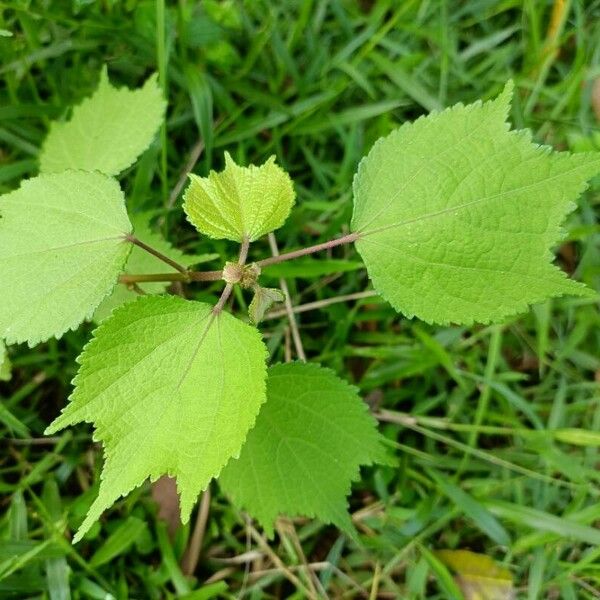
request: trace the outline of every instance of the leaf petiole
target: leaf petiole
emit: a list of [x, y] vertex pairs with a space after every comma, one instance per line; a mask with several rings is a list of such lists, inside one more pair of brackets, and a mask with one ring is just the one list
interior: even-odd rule
[[168, 273], [146, 274], [124, 274], [119, 277], [119, 283], [128, 284], [134, 283], [157, 282], [181, 282], [188, 283], [192, 281], [218, 281], [222, 279], [222, 271], [208, 271], [204, 272], [198, 271], [190, 271], [182, 273]]
[[[230, 283], [227, 283], [221, 294], [221, 295], [217, 303], [212, 310], [212, 315], [217, 315], [221, 312], [233, 289], [234, 284]], [[248, 237], [244, 237], [241, 243], [238, 261], [238, 266], [243, 267], [247, 259], [250, 242]]]
[[[180, 271], [179, 273], [149, 274], [126, 274], [120, 276], [119, 282], [125, 284], [151, 282], [184, 282], [188, 283], [194, 281], [220, 281], [223, 277], [223, 270], [207, 271], [188, 271], [179, 265], [182, 270], [174, 266], [173, 261], [130, 235], [129, 240]], [[352, 233], [341, 237], [333, 239], [323, 243], [303, 248], [259, 261], [255, 263], [260, 267], [265, 267], [325, 250], [342, 245], [355, 242], [361, 236], [357, 233]], [[249, 243], [245, 248], [243, 242], [238, 263], [242, 266], [246, 262]]]
[[187, 269], [182, 265], [178, 263], [162, 253], [143, 242], [136, 237], [132, 234], [126, 236], [126, 240], [136, 245], [147, 252], [175, 269], [181, 273], [187, 273]]
[[323, 243], [282, 254], [265, 259], [256, 263], [260, 267], [264, 267], [290, 260], [303, 256], [329, 249], [337, 246], [355, 242], [359, 237], [359, 233], [352, 233], [341, 237], [333, 239]]

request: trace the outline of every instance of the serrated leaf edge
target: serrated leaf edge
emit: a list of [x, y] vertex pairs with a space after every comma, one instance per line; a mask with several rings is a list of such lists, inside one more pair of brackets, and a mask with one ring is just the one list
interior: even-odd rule
[[[202, 304], [198, 301], [185, 300], [176, 296], [159, 294], [161, 295], [141, 296], [133, 302], [116, 307], [110, 317], [101, 322], [92, 332], [92, 336], [84, 346], [81, 352], [75, 360], [77, 364], [81, 367], [70, 382], [74, 389], [69, 396], [67, 403], [60, 413], [44, 431], [45, 435], [52, 434], [76, 423], [87, 423], [92, 425], [93, 429], [92, 438], [94, 442], [102, 444], [102, 452], [103, 466], [108, 458], [104, 440], [96, 437], [96, 428], [93, 420], [85, 418], [73, 423], [66, 423], [57, 427], [53, 425], [64, 413], [81, 379], [85, 377], [84, 363], [86, 355], [100, 333], [114, 316], [120, 311], [131, 310], [133, 306], [141, 302], [150, 302], [167, 300], [173, 304], [180, 304], [187, 301], [191, 304]], [[198, 493], [204, 492], [212, 480], [217, 479], [223, 469], [231, 459], [238, 458], [249, 432], [254, 428], [260, 409], [266, 401], [266, 381], [268, 374], [268, 368], [266, 364], [269, 356], [268, 350], [263, 342], [265, 370], [265, 377], [262, 383], [262, 392], [263, 400], [237, 451], [209, 478], [206, 484]], [[152, 483], [164, 475], [174, 478], [176, 482], [178, 495], [181, 499], [182, 491], [178, 482], [176, 473], [170, 471], [155, 477], [148, 477], [138, 485], [132, 487], [120, 495], [117, 500], [126, 497], [134, 490], [144, 485], [147, 480]], [[73, 539], [73, 543], [80, 541], [89, 528], [80, 533], [81, 527]], [[191, 511], [186, 514], [180, 513], [182, 523], [188, 523]], [[102, 468], [99, 480], [100, 485], [104, 480], [104, 468]], [[261, 334], [257, 328], [257, 333]]]
[[[158, 73], [152, 73], [140, 87], [132, 88], [125, 86], [118, 87], [110, 83], [107, 66], [104, 64], [101, 70], [98, 84], [91, 94], [83, 98], [77, 103], [69, 106], [67, 111], [68, 119], [64, 120], [54, 120], [51, 122], [39, 152], [39, 170], [40, 174], [46, 175], [59, 173], [68, 170], [82, 170], [85, 172], [90, 172], [82, 169], [66, 169], [59, 171], [43, 171], [41, 165], [41, 158], [46, 151], [46, 145], [49, 138], [55, 129], [70, 123], [73, 118], [75, 110], [91, 101], [104, 85], [118, 92], [121, 91], [132, 93], [145, 90], [155, 84], [158, 92], [162, 92], [162, 89], [158, 83]], [[127, 164], [122, 167], [117, 173], [106, 173], [97, 169], [93, 170], [109, 176], [116, 177], [121, 173], [136, 163], [139, 158], [150, 146], [156, 133], [150, 140], [146, 146]], [[164, 121], [167, 105], [164, 95], [161, 94], [161, 121]]]
[[[293, 194], [288, 213], [284, 216], [280, 223], [273, 227], [270, 231], [278, 229], [284, 224], [296, 203], [296, 195], [291, 177], [287, 171], [277, 163], [277, 157], [273, 153], [261, 165], [251, 164], [245, 166], [239, 165], [234, 161], [229, 152], [225, 151], [224, 156], [225, 167], [220, 171], [211, 168], [206, 178], [193, 173], [188, 173], [188, 178], [190, 182], [184, 193], [182, 206], [188, 222], [200, 233], [212, 239], [220, 240], [225, 239], [240, 243], [246, 235], [249, 236], [249, 241], [254, 242], [267, 233], [261, 233], [258, 235], [247, 232], [236, 231], [237, 237], [231, 236], [230, 231], [225, 230], [222, 226], [211, 223], [206, 214], [202, 216], [213, 227], [223, 232], [220, 236], [202, 231], [199, 228], [194, 222], [193, 217], [188, 210], [188, 195], [191, 190], [191, 183], [195, 182], [203, 188], [202, 182], [212, 176], [219, 176], [227, 168], [232, 166], [241, 169], [247, 169], [252, 171], [256, 171], [268, 165], [274, 165], [289, 182], [292, 190]], [[231, 230], [235, 226], [231, 223]]]
[[[114, 283], [109, 288], [94, 307], [87, 312], [83, 318], [71, 321], [73, 322], [56, 333], [47, 337], [39, 336], [22, 339], [9, 336], [4, 337], [6, 344], [12, 344], [27, 343], [28, 347], [32, 348], [41, 343], [53, 339], [61, 339], [67, 332], [76, 330], [85, 322], [91, 320], [94, 313], [98, 307], [113, 291], [118, 283], [118, 277], [122, 273], [133, 248], [133, 244], [124, 238], [122, 243], [128, 244], [128, 250], [123, 257], [122, 263], [115, 277]], [[33, 178], [41, 177], [50, 178], [59, 176], [66, 172], [83, 173], [93, 173], [98, 174], [105, 178], [110, 179], [116, 184], [123, 195], [123, 208], [129, 224], [128, 231], [122, 233], [125, 236], [133, 232], [133, 226], [127, 213], [124, 193], [118, 182], [114, 177], [100, 171], [87, 171], [79, 169], [67, 169], [60, 172], [50, 172], [38, 174], [36, 177], [22, 180], [18, 188], [8, 193], [11, 194], [17, 192], [25, 188]], [[0, 204], [0, 219], [2, 214], [1, 202]]]
[[[380, 444], [383, 445], [385, 439], [379, 431], [378, 422], [372, 414], [367, 404], [361, 396], [359, 388], [338, 375], [334, 370], [320, 364], [295, 360], [286, 363], [280, 362], [270, 365], [267, 370], [266, 387], [272, 370], [281, 367], [286, 367], [292, 365], [299, 365], [320, 374], [325, 372], [335, 377], [347, 389], [349, 393], [356, 394], [360, 401], [365, 414], [372, 423]], [[352, 484], [360, 480], [361, 469], [378, 463], [379, 459], [374, 456], [369, 456], [369, 461], [361, 464], [356, 468], [347, 483], [344, 494], [346, 511], [349, 506], [348, 497], [352, 490]], [[357, 540], [355, 528], [349, 529], [342, 523], [323, 518], [313, 510], [305, 512], [289, 514], [285, 516], [301, 516], [313, 519], [317, 519], [323, 523], [335, 525]], [[230, 490], [228, 494], [237, 506], [243, 506], [238, 493], [234, 490]], [[261, 522], [268, 538], [272, 538], [274, 534], [272, 524]], [[239, 458], [239, 452], [237, 457], [231, 457], [227, 464], [231, 461]], [[348, 513], [348, 523], [351, 524], [351, 519]]]
[[[466, 105], [460, 102], [440, 111], [435, 111], [422, 115], [414, 121], [405, 123], [387, 135], [379, 138], [373, 145], [371, 149], [360, 161], [353, 179], [353, 193], [356, 197], [359, 178], [366, 167], [366, 162], [373, 151], [386, 141], [400, 134], [400, 132], [412, 129], [419, 123], [431, 116], [437, 116], [461, 110], [472, 111], [487, 105], [498, 103], [504, 106], [504, 125], [508, 135], [514, 136], [528, 142], [536, 152], [572, 157], [574, 153], [557, 151], [551, 146], [537, 143], [532, 140], [532, 135], [529, 129], [511, 130], [511, 124], [507, 121], [514, 89], [514, 82], [510, 79], [498, 96], [484, 102], [478, 100]], [[553, 241], [549, 240], [544, 257], [550, 267], [572, 284], [573, 291], [558, 293], [551, 296], [556, 298], [573, 295], [582, 296], [597, 296], [596, 292], [583, 283], [572, 279], [554, 263], [555, 258], [549, 247], [560, 242], [565, 236], [563, 224], [565, 220], [577, 207], [576, 202], [570, 201], [564, 205], [563, 217], [562, 222], [553, 228], [554, 232], [548, 230], [548, 239], [552, 235]], [[514, 309], [486, 320], [460, 320], [461, 325], [469, 326], [477, 323], [485, 325], [498, 322], [502, 322], [526, 311], [530, 306], [546, 300], [548, 296], [541, 296], [536, 299], [519, 303]], [[416, 317], [415, 313], [403, 307], [400, 302], [395, 302], [378, 290], [382, 298], [386, 300], [396, 311], [411, 319]], [[448, 319], [429, 318], [419, 315], [418, 319], [429, 324], [446, 325], [451, 325], [456, 323]], [[589, 188], [589, 181], [583, 181], [574, 197], [578, 197]], [[589, 152], [576, 153], [578, 157], [594, 157], [597, 153]], [[354, 210], [351, 225], [351, 231], [361, 234], [361, 229], [356, 229], [353, 223], [355, 215]], [[375, 287], [373, 279], [367, 270], [369, 278]], [[360, 236], [354, 244], [360, 244]], [[364, 237], [369, 236], [369, 231]]]

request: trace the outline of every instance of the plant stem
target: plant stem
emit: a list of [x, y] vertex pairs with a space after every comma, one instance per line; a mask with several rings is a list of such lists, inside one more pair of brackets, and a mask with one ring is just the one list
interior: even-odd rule
[[[188, 271], [183, 267], [162, 254], [139, 241], [133, 236], [129, 236], [128, 239], [179, 271], [179, 273], [151, 274], [130, 274], [122, 275], [119, 279], [119, 283], [168, 282], [179, 281], [183, 282], [198, 281], [217, 281], [222, 279], [223, 275], [222, 270], [210, 271]], [[260, 267], [265, 267], [321, 251], [341, 245], [352, 243], [361, 237], [358, 233], [353, 233], [326, 242], [265, 259], [256, 263]], [[242, 244], [238, 261], [241, 266], [246, 263], [249, 243], [246, 239]]]
[[184, 273], [160, 273], [158, 274], [133, 274], [135, 275], [124, 274], [119, 277], [119, 283], [126, 284], [156, 282], [173, 282], [177, 281], [184, 282], [189, 282], [190, 278], [188, 274]]
[[303, 256], [332, 248], [337, 246], [355, 242], [360, 237], [358, 233], [351, 233], [339, 238], [334, 239], [323, 243], [268, 258], [256, 263], [260, 267], [264, 267], [290, 260]]
[[[280, 287], [284, 294], [285, 312], [287, 315], [297, 356], [302, 362], [306, 362], [306, 355], [303, 346], [296, 318], [295, 317], [290, 297], [289, 288], [285, 279], [280, 277], [279, 281]], [[272, 232], [268, 234], [269, 244], [274, 257], [279, 257], [279, 252], [275, 236]]]
[[175, 269], [181, 273], [186, 273], [187, 269], [183, 266], [168, 257], [157, 250], [151, 247], [132, 235], [128, 235], [126, 239], [157, 258]]
[[248, 238], [244, 238], [241, 243], [240, 250], [240, 252], [238, 260], [238, 265], [243, 266], [244, 265], [247, 259], [249, 247], [250, 243]]
[[[373, 290], [368, 290], [364, 291], [345, 295], [336, 296], [326, 299], [299, 305], [292, 307], [292, 313], [297, 314], [323, 308], [338, 303], [364, 299], [378, 296], [377, 292]], [[287, 308], [280, 310], [276, 310], [269, 312], [263, 317], [263, 321], [282, 317], [288, 314]]]
[[190, 281], [217, 281], [222, 279], [223, 275], [223, 270], [216, 270], [214, 271], [207, 271], [203, 272], [199, 271], [193, 271], [188, 273]]
[[[222, 310], [225, 304], [229, 298], [233, 289], [233, 284], [227, 283], [217, 303], [212, 310], [213, 316], [218, 315]], [[244, 265], [247, 259], [250, 242], [248, 238], [244, 238], [241, 243], [238, 263], [241, 267]]]
[[224, 306], [226, 302], [229, 298], [233, 289], [233, 284], [227, 283], [222, 292], [217, 304], [213, 307], [212, 311], [213, 315], [218, 315], [222, 311]]
[[181, 564], [184, 574], [189, 577], [195, 572], [199, 559], [207, 523], [210, 507], [211, 495], [209, 486], [203, 493], [201, 498], [200, 505], [193, 533], [187, 548], [185, 551]]
[[147, 295], [145, 291], [137, 284], [138, 283], [133, 282], [129, 284], [129, 285], [132, 291], [133, 291], [139, 295]]
[[120, 276], [119, 283], [128, 284], [150, 282], [181, 282], [188, 283], [191, 281], [218, 281], [222, 279], [222, 271], [210, 271], [202, 272], [199, 271], [195, 272], [173, 273], [141, 274], [125, 274]]

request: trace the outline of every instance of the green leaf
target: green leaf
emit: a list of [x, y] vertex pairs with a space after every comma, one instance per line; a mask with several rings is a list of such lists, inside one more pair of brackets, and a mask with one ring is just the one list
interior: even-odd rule
[[166, 106], [156, 75], [152, 75], [141, 88], [134, 90], [124, 88], [118, 89], [110, 84], [106, 68], [101, 72], [99, 85], [95, 93], [73, 109], [71, 119], [66, 122], [53, 122], [43, 146], [40, 157], [40, 169], [42, 173], [59, 172], [67, 169], [96, 170], [109, 175], [116, 175], [133, 164], [140, 154], [148, 148], [163, 120]]
[[251, 302], [248, 308], [248, 313], [252, 323], [256, 324], [260, 323], [266, 313], [275, 302], [283, 302], [285, 299], [285, 295], [281, 290], [273, 288], [264, 288], [258, 285], [254, 286], [254, 294]]
[[499, 566], [488, 556], [465, 550], [439, 550], [435, 554], [439, 560], [453, 570], [456, 574], [456, 580], [466, 600], [512, 600], [515, 596], [515, 591], [513, 587], [512, 575], [509, 570]]
[[93, 423], [95, 427], [94, 439], [103, 443], [105, 460], [99, 492], [74, 540], [80, 539], [106, 508], [150, 477], [152, 481], [165, 474], [177, 478], [183, 523], [187, 521], [197, 496], [220, 471], [231, 457], [237, 455], [265, 399], [266, 349], [257, 330], [226, 313], [214, 315], [209, 304], [188, 301], [178, 297], [145, 296], [132, 303], [121, 306], [98, 329], [78, 360], [81, 367], [74, 381], [75, 389], [65, 410], [48, 428], [46, 434], [83, 421]]
[[211, 171], [208, 177], [202, 178], [194, 174], [190, 175], [191, 182], [184, 195], [184, 209], [190, 222], [202, 233], [216, 239], [227, 239], [240, 242], [246, 237], [253, 241], [278, 228], [284, 223], [294, 203], [295, 194], [290, 176], [274, 162], [276, 157], [272, 156], [261, 166], [240, 167], [226, 151], [225, 156], [225, 169], [219, 173]]
[[359, 467], [385, 458], [375, 421], [369, 414], [356, 389], [337, 377], [332, 371], [314, 364], [292, 363], [275, 365], [269, 369], [267, 384], [267, 399], [242, 449], [239, 459], [232, 459], [223, 471], [219, 480], [223, 490], [260, 522], [270, 536], [273, 532], [273, 523], [279, 514], [317, 517], [350, 533], [354, 531], [347, 509], [346, 497], [351, 490], [351, 482], [359, 477]]
[[[144, 213], [132, 216], [134, 233], [137, 238], [173, 260], [186, 267], [217, 258], [218, 254], [194, 255], [188, 255], [174, 248], [160, 235], [154, 232], [150, 227], [148, 221], [148, 215]], [[163, 261], [139, 247], [134, 245], [123, 270], [124, 274], [143, 274], [162, 273], [169, 269]], [[110, 315], [115, 308], [125, 303], [135, 301], [140, 294], [119, 283], [112, 292], [98, 307], [93, 316], [94, 322], [99, 323]], [[139, 288], [147, 294], [161, 294], [170, 286], [169, 282], [145, 282], [138, 284]]]
[[130, 251], [131, 243], [125, 239], [131, 232], [131, 225], [126, 213], [123, 193], [115, 180], [102, 174], [77, 171], [67, 171], [60, 174], [43, 175], [23, 182], [21, 188], [0, 198], [0, 279], [3, 283], [3, 296], [0, 305], [0, 336], [8, 343], [27, 341], [31, 346], [53, 336], [60, 337], [65, 331], [77, 327], [84, 319], [89, 318], [100, 303], [112, 290]]
[[550, 248], [561, 239], [560, 225], [591, 177], [600, 171], [600, 153], [578, 154], [559, 153], [533, 143], [529, 131], [510, 131], [506, 121], [513, 89], [510, 82], [496, 100], [456, 106], [405, 125], [377, 142], [360, 164], [354, 183], [354, 210], [351, 229], [360, 235], [357, 245], [376, 290], [399, 311], [429, 322], [444, 323], [492, 322], [526, 309], [529, 304], [565, 294], [586, 295], [592, 293], [583, 285], [568, 279], [562, 271], [551, 263]]
[[0, 381], [9, 381], [11, 378], [11, 365], [4, 342], [0, 339]]

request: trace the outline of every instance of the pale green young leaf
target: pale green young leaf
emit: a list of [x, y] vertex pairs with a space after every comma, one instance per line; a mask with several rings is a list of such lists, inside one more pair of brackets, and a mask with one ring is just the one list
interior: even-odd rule
[[0, 281], [4, 282], [0, 306], [0, 336], [8, 343], [27, 342], [31, 345], [54, 336], [58, 337], [91, 316], [96, 308], [113, 288], [131, 249], [131, 244], [126, 238], [131, 232], [131, 225], [126, 213], [124, 196], [117, 181], [103, 174], [78, 171], [66, 171], [59, 174], [42, 175], [24, 182], [18, 190], [0, 197]]
[[510, 131], [506, 121], [512, 94], [512, 84], [508, 84], [500, 96], [493, 101], [456, 106], [405, 125], [377, 142], [360, 164], [354, 183], [354, 210], [351, 229], [360, 235], [357, 245], [376, 290], [398, 310], [409, 316], [416, 316], [428, 322], [449, 323], [491, 322], [526, 309], [529, 304], [565, 294], [586, 295], [592, 293], [585, 286], [569, 279], [552, 262], [551, 247], [561, 239], [560, 225], [586, 186], [586, 181], [600, 171], [600, 153], [571, 155], [534, 144], [528, 131]]
[[8, 355], [6, 347], [3, 341], [0, 339], [0, 381], [9, 381], [11, 378], [11, 364]]
[[280, 227], [286, 219], [294, 203], [295, 195], [292, 182], [288, 174], [275, 163], [275, 156], [270, 157], [263, 165], [243, 167], [236, 164], [228, 153], [225, 153], [225, 168], [220, 174], [213, 171], [205, 178], [193, 174], [189, 176], [191, 181], [184, 195], [184, 209], [190, 222], [202, 233], [216, 239], [227, 239], [240, 242], [247, 237], [251, 242]]
[[353, 528], [347, 508], [346, 496], [350, 493], [352, 481], [358, 478], [361, 465], [367, 465], [385, 457], [374, 419], [369, 415], [366, 404], [359, 397], [356, 389], [336, 376], [332, 371], [314, 364], [292, 363], [275, 365], [269, 369], [267, 383], [267, 402], [261, 409], [254, 428], [250, 432], [238, 459], [232, 459], [224, 469], [219, 480], [224, 491], [240, 506], [245, 508], [272, 536], [274, 520], [280, 515], [317, 517], [352, 534]]
[[248, 309], [249, 316], [252, 323], [256, 324], [260, 323], [266, 313], [274, 303], [285, 301], [285, 295], [281, 290], [273, 288], [266, 288], [256, 285], [253, 290], [254, 294]]
[[99, 86], [93, 95], [74, 108], [69, 121], [53, 123], [43, 145], [40, 157], [40, 169], [42, 173], [59, 172], [67, 169], [96, 170], [109, 175], [116, 175], [133, 164], [140, 154], [148, 148], [163, 120], [166, 106], [162, 91], [158, 85], [156, 75], [151, 76], [140, 89], [114, 88], [109, 81], [106, 67], [101, 72]]
[[[194, 255], [188, 255], [173, 247], [162, 236], [151, 229], [146, 214], [139, 214], [131, 217], [134, 235], [140, 240], [183, 266], [187, 267], [218, 258], [218, 254]], [[171, 270], [168, 266], [158, 258], [139, 247], [134, 245], [123, 270], [123, 274], [146, 274], [161, 273]], [[97, 324], [108, 317], [114, 309], [122, 304], [136, 300], [139, 294], [124, 284], [118, 284], [110, 295], [100, 304], [94, 313], [93, 319]], [[167, 282], [145, 282], [137, 284], [140, 289], [147, 294], [161, 294], [171, 285]]]
[[134, 302], [119, 307], [100, 326], [78, 360], [81, 367], [74, 381], [75, 389], [65, 410], [47, 429], [47, 434], [82, 421], [93, 423], [95, 428], [94, 439], [103, 443], [105, 460], [99, 492], [75, 538], [79, 540], [106, 508], [149, 478], [154, 481], [164, 473], [176, 478], [183, 522], [187, 521], [198, 495], [233, 455], [237, 456], [265, 398], [266, 349], [257, 330], [226, 313], [214, 315], [209, 304], [188, 301], [178, 297], [144, 296]]

